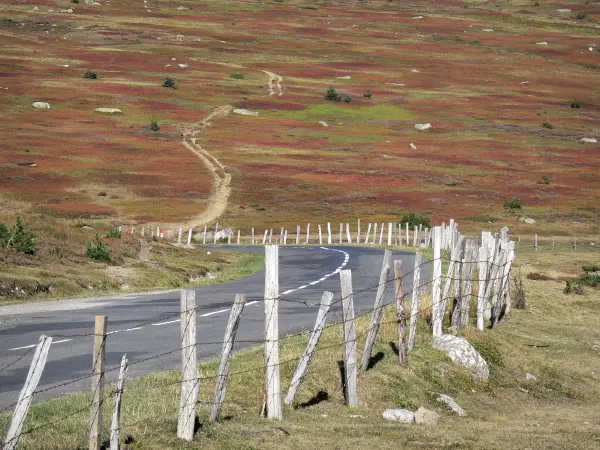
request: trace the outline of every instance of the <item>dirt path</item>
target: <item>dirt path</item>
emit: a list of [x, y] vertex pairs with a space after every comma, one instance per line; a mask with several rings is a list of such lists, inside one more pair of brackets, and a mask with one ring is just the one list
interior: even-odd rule
[[[227, 206], [227, 202], [231, 191], [230, 185], [231, 181], [231, 176], [221, 162], [201, 146], [198, 136], [204, 132], [205, 128], [212, 125], [212, 120], [224, 117], [232, 111], [233, 107], [230, 105], [224, 105], [218, 107], [205, 118], [186, 129], [184, 129], [182, 142], [184, 146], [194, 153], [205, 165], [211, 172], [213, 177], [212, 190], [205, 210], [185, 225], [192, 227], [208, 223], [216, 219], [224, 213]], [[268, 82], [269, 96], [277, 95], [281, 96], [283, 93], [281, 84], [283, 80], [281, 76], [266, 70], [262, 70], [269, 78]]]
[[148, 260], [151, 247], [151, 244], [142, 239], [141, 241], [140, 239], [140, 244], [141, 244], [138, 256], [138, 259], [142, 261]]

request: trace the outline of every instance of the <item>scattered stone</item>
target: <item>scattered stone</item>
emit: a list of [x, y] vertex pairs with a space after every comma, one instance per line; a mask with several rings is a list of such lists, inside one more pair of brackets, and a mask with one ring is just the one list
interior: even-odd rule
[[175, 59], [174, 57], [170, 60], [175, 61], [176, 61], [176, 57]]
[[45, 102], [35, 102], [31, 105], [35, 108], [40, 109], [50, 109], [50, 107], [49, 103]]
[[483, 29], [480, 31], [485, 32], [493, 32], [493, 29], [489, 29], [489, 28], [487, 29]]
[[572, 12], [570, 11], [572, 10], [565, 8], [560, 8], [562, 9], [557, 9], [557, 12], [564, 13]]
[[466, 411], [457, 404], [455, 400], [451, 397], [447, 395], [443, 394], [439, 394], [436, 401], [446, 404], [449, 408], [451, 410], [461, 417], [466, 417], [467, 415]]
[[419, 130], [426, 130], [432, 128], [431, 124], [429, 123], [425, 123], [427, 124], [415, 124], [415, 128]]
[[415, 73], [419, 73], [421, 72], [417, 69], [411, 69], [411, 72]]
[[351, 79], [351, 76], [350, 76], [346, 75], [348, 76], [335, 77], [338, 79]]
[[181, 11], [185, 10], [189, 10], [189, 8], [183, 6], [179, 6], [177, 9], [177, 10]]
[[189, 66], [186, 64], [179, 64], [177, 65], [181, 68], [186, 68]]
[[528, 372], [527, 371], [525, 378], [530, 381], [537, 381], [537, 377], [532, 374]]
[[585, 137], [581, 139], [580, 138], [580, 142], [585, 143], [597, 143], [597, 140], [594, 138]]
[[537, 222], [534, 219], [525, 217], [521, 217], [519, 220], [524, 222], [528, 224], [534, 224]]
[[489, 377], [489, 368], [487, 363], [472, 345], [465, 339], [461, 337], [445, 334], [434, 339], [433, 348], [442, 351], [447, 354], [450, 359], [456, 364], [471, 370], [475, 378], [482, 381], [487, 381]]
[[589, 51], [593, 51], [594, 50], [593, 47], [589, 47], [588, 49]]
[[544, 41], [542, 42], [537, 42], [536, 45], [548, 45], [548, 42]]
[[361, 415], [355, 414], [353, 414], [348, 417], [353, 418], [363, 418], [363, 416]]
[[531, 82], [527, 81], [522, 81], [521, 84], [528, 84]]
[[423, 19], [423, 16], [416, 16], [412, 18], [413, 20], [422, 19]]
[[415, 419], [415, 423], [421, 425], [438, 425], [440, 417], [438, 413], [435, 412], [422, 407], [420, 407], [414, 414]]
[[330, 126], [326, 123], [328, 122], [323, 121], [319, 121], [318, 123], [325, 127], [329, 127]]
[[184, 35], [179, 34], [177, 35], [176, 35], [175, 39], [179, 41], [183, 41], [185, 37]]
[[211, 255], [211, 252], [209, 251], [207, 251], [207, 255]]
[[106, 108], [100, 107], [102, 108], [96, 108], [95, 111], [96, 112], [107, 114], [122, 114], [122, 111], [118, 108]]
[[398, 421], [404, 423], [415, 423], [415, 414], [411, 411], [406, 409], [396, 408], [386, 409], [382, 415], [384, 419]]
[[67, 64], [64, 64], [60, 65], [57, 66], [67, 68], [70, 66]]
[[417, 147], [414, 143], [410, 143], [410, 147], [414, 150], [418, 149], [417, 148]]
[[99, 5], [97, 6], [102, 5], [94, 0], [85, 0], [85, 3], [89, 5]]
[[233, 110], [234, 113], [246, 116], [257, 116], [259, 115], [258, 111], [251, 111], [246, 109], [240, 108], [238, 108]]

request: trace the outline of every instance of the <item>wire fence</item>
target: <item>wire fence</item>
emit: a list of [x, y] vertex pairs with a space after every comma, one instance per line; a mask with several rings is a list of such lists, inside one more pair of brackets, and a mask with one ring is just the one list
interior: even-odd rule
[[[327, 323], [327, 313], [315, 327], [321, 333], [333, 327], [343, 327], [348, 323], [355, 324], [360, 318], [371, 315], [372, 322], [367, 328], [356, 335], [350, 343], [346, 334], [341, 341], [326, 345], [317, 345], [309, 356], [309, 362], [315, 354], [336, 348], [352, 345], [356, 351], [357, 341], [378, 330], [381, 326], [400, 323], [398, 317], [388, 321], [374, 321], [377, 313], [412, 298], [415, 293], [418, 299], [421, 293], [431, 290], [433, 296], [432, 301], [404, 316], [414, 327], [419, 317], [430, 316], [432, 322], [440, 318], [443, 322], [450, 316], [459, 312], [456, 308], [456, 304], [467, 303], [469, 312], [476, 303], [477, 315], [482, 314], [481, 303], [489, 310], [507, 307], [510, 270], [514, 257], [497, 257], [501, 253], [507, 253], [508, 247], [501, 249], [499, 244], [495, 253], [484, 258], [465, 259], [471, 256], [453, 252], [449, 255], [442, 254], [437, 258], [422, 262], [400, 276], [389, 276], [390, 266], [385, 276], [385, 281], [354, 291], [344, 296], [339, 293], [331, 303], [329, 310], [359, 294], [381, 292], [381, 288], [395, 287], [398, 281], [408, 281], [425, 266], [432, 265], [437, 261], [448, 263], [448, 274], [434, 273], [431, 278], [394, 295], [392, 301], [381, 301], [374, 307], [348, 317], [344, 315], [341, 320]], [[177, 311], [161, 316], [160, 320], [168, 320], [178, 316], [189, 319], [182, 328], [182, 340], [177, 348], [128, 362], [129, 367], [177, 353], [192, 350], [195, 354], [197, 346], [215, 345], [224, 346], [226, 341], [204, 341], [195, 339], [192, 344], [184, 345], [184, 337], [189, 330], [192, 313], [207, 310], [206, 306], [201, 305]], [[122, 390], [114, 389], [102, 395], [100, 399], [101, 404], [123, 392], [131, 393], [167, 388], [188, 382], [198, 383], [214, 381], [224, 374], [210, 375], [196, 374], [189, 378], [184, 377], [182, 370], [182, 377], [171, 381], [140, 385]], [[31, 390], [25, 385], [19, 400], [1, 409], [1, 413], [32, 399], [36, 395], [61, 388], [94, 377], [94, 372], [43, 388]], [[90, 409], [86, 407], [66, 413], [62, 416], [20, 431], [17, 435], [5, 442], [5, 448], [11, 448], [12, 442], [39, 429], [54, 426]], [[270, 301], [279, 304], [301, 305], [309, 308], [320, 306], [319, 302], [279, 295], [271, 298], [259, 297], [247, 297], [245, 302]], [[228, 372], [225, 379], [249, 373], [264, 373], [272, 366], [267, 363], [272, 355], [265, 354], [264, 362], [251, 367]], [[197, 399], [189, 390], [180, 404], [180, 410], [192, 404], [215, 406], [215, 401]], [[35, 349], [30, 348], [0, 369], [0, 373], [22, 360]], [[259, 339], [234, 340], [235, 344], [267, 345], [267, 338]], [[300, 363], [305, 355], [299, 355], [278, 362], [277, 367]], [[95, 333], [59, 334], [52, 337], [73, 338], [100, 336]], [[308, 331], [300, 331], [276, 338], [278, 343], [300, 336], [305, 336]], [[476, 265], [479, 275], [470, 277], [463, 268], [468, 264]], [[102, 379], [109, 373], [118, 371], [122, 365], [116, 365], [102, 370]], [[102, 345], [110, 346], [110, 340], [115, 334], [102, 334]], [[156, 322], [156, 318], [151, 321], [145, 321], [135, 324], [133, 328]], [[436, 297], [435, 284], [446, 287]], [[445, 308], [438, 317], [435, 310], [450, 304], [450, 308]], [[312, 373], [307, 369], [301, 380]], [[131, 424], [118, 424], [119, 430]], [[449, 287], [452, 283], [455, 288], [450, 295]], [[475, 287], [468, 290], [464, 288], [468, 284]], [[211, 309], [223, 308], [223, 303]], [[182, 361], [184, 369], [188, 361]], [[219, 401], [220, 406], [228, 399]], [[277, 320], [277, 316], [266, 316]], [[284, 392], [276, 392], [280, 397]], [[455, 264], [456, 270], [450, 270]], [[344, 385], [347, 380], [339, 384]]]

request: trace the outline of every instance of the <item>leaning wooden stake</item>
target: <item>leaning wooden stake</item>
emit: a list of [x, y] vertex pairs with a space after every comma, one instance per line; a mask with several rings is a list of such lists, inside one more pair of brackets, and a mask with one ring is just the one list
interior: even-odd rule
[[404, 365], [408, 363], [406, 336], [406, 316], [404, 304], [404, 298], [402, 284], [402, 261], [397, 259], [394, 263], [395, 293], [396, 307], [398, 329], [398, 341], [399, 363]]
[[391, 266], [391, 260], [392, 254], [390, 250], [385, 250], [378, 288], [371, 318], [371, 322], [368, 331], [361, 363], [361, 370], [366, 372], [371, 357], [372, 349], [374, 345], [380, 325], [383, 310], [382, 305], [387, 285], [387, 279]]
[[352, 244], [353, 241], [352, 240], [350, 229], [350, 227], [349, 223], [346, 223], [346, 232], [347, 240], [348, 244]]
[[125, 378], [128, 367], [128, 361], [125, 353], [122, 357], [118, 380], [116, 389], [114, 406], [112, 418], [110, 441], [110, 450], [120, 450], [120, 430], [121, 402]]
[[422, 252], [415, 252], [415, 261], [413, 278], [411, 308], [410, 323], [408, 345], [408, 351], [414, 350], [417, 322], [418, 322], [419, 308], [420, 280], [420, 273], [422, 258]]
[[367, 229], [366, 235], [364, 243], [367, 244], [368, 244], [370, 232], [371, 230], [371, 223], [369, 223]]
[[33, 398], [34, 393], [41, 377], [52, 341], [52, 337], [41, 335], [38, 342], [32, 361], [25, 383], [21, 391], [16, 405], [14, 410], [9, 428], [7, 432], [3, 449], [6, 450], [15, 450], [18, 445], [23, 425]]
[[198, 398], [199, 382], [197, 364], [196, 341], [196, 320], [195, 291], [191, 289], [181, 289], [181, 296], [180, 306], [181, 314], [181, 337], [182, 359], [182, 377], [180, 403], [177, 430], [177, 437], [189, 441], [193, 441], [195, 423], [197, 396]]
[[323, 244], [322, 233], [321, 225], [319, 223], [318, 227], [319, 243], [321, 245]]
[[296, 241], [296, 245], [299, 245], [300, 243], [300, 235], [301, 229], [300, 225], [297, 225]]
[[210, 414], [210, 422], [215, 422], [219, 420], [222, 406], [225, 398], [228, 375], [232, 352], [233, 345], [239, 324], [242, 312], [246, 302], [246, 296], [242, 294], [237, 294], [229, 318], [225, 334], [222, 353], [220, 362], [216, 388]]
[[340, 275], [343, 313], [344, 337], [344, 374], [345, 372], [344, 386], [346, 401], [349, 407], [354, 408], [358, 408], [357, 395], [357, 371], [356, 326], [354, 314], [352, 286], [352, 276], [350, 270], [341, 270]]
[[320, 307], [314, 328], [307, 346], [301, 358], [295, 371], [285, 399], [285, 404], [290, 406], [293, 402], [307, 370], [326, 323], [326, 318], [331, 306], [333, 295], [331, 292], [324, 292], [321, 301]]
[[440, 314], [441, 308], [441, 290], [442, 268], [441, 254], [442, 240], [442, 231], [441, 227], [434, 227], [434, 242], [433, 240], [434, 248], [432, 296], [432, 304], [433, 336], [434, 338], [442, 336], [442, 332], [443, 310]]
[[105, 348], [107, 324], [107, 316], [96, 316], [95, 321], [94, 348], [93, 359], [92, 384], [92, 395], [90, 425], [89, 436], [89, 450], [101, 450], [102, 434], [103, 404], [104, 400], [105, 362]]
[[278, 318], [279, 276], [278, 278], [279, 264], [278, 251], [279, 249], [277, 245], [270, 245], [265, 248], [265, 291], [264, 295], [265, 301], [265, 359], [266, 371], [265, 382], [266, 404], [266, 418], [282, 420], [280, 381], [279, 352]]

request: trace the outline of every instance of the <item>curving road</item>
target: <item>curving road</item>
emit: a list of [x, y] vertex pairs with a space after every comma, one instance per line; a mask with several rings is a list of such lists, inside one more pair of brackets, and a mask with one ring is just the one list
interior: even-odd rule
[[[175, 351], [161, 357], [137, 363], [134, 362], [177, 349], [180, 342], [180, 325], [177, 321], [179, 308], [179, 291], [170, 291], [78, 300], [51, 301], [0, 307], [0, 370], [28, 351], [22, 359], [0, 373], [0, 411], [15, 402], [26, 377], [33, 353], [31, 349], [41, 334], [55, 336], [38, 389], [42, 390], [78, 377], [89, 375], [91, 371], [93, 340], [92, 336], [72, 336], [94, 333], [94, 315], [108, 315], [108, 336], [106, 347], [106, 368], [118, 367], [122, 353], [127, 353], [131, 366], [127, 376], [134, 377], [157, 371], [179, 368], [181, 352]], [[327, 246], [329, 247], [280, 247], [280, 292], [285, 300], [319, 303], [323, 291], [328, 290], [339, 296], [339, 268], [352, 269], [354, 292], [378, 285], [384, 249]], [[259, 298], [264, 295], [264, 272], [260, 271], [252, 276], [226, 284], [196, 288], [197, 320], [197, 337], [200, 342], [220, 342], [223, 338], [230, 309], [236, 292]], [[280, 336], [313, 328], [318, 307], [284, 301], [280, 305]], [[262, 301], [249, 299], [242, 317], [237, 337], [241, 341], [261, 340], [263, 336], [264, 309]], [[63, 393], [89, 389], [91, 380], [85, 379], [36, 394], [34, 401], [56, 397]], [[375, 289], [354, 294], [355, 310], [358, 314], [371, 309], [375, 298]], [[222, 344], [205, 344], [198, 347], [198, 359], [212, 359], [220, 354]], [[402, 259], [404, 272], [411, 272], [414, 265], [414, 254], [395, 252], [392, 259]], [[341, 306], [338, 302], [332, 309], [328, 321], [341, 320]], [[263, 247], [231, 247], [237, 251], [263, 252]], [[388, 283], [385, 301], [393, 301], [393, 283]], [[412, 274], [404, 283], [405, 292], [411, 288]], [[113, 382], [118, 372], [114, 370], [107, 374], [107, 379]], [[244, 344], [236, 344], [236, 349], [244, 348]]]

